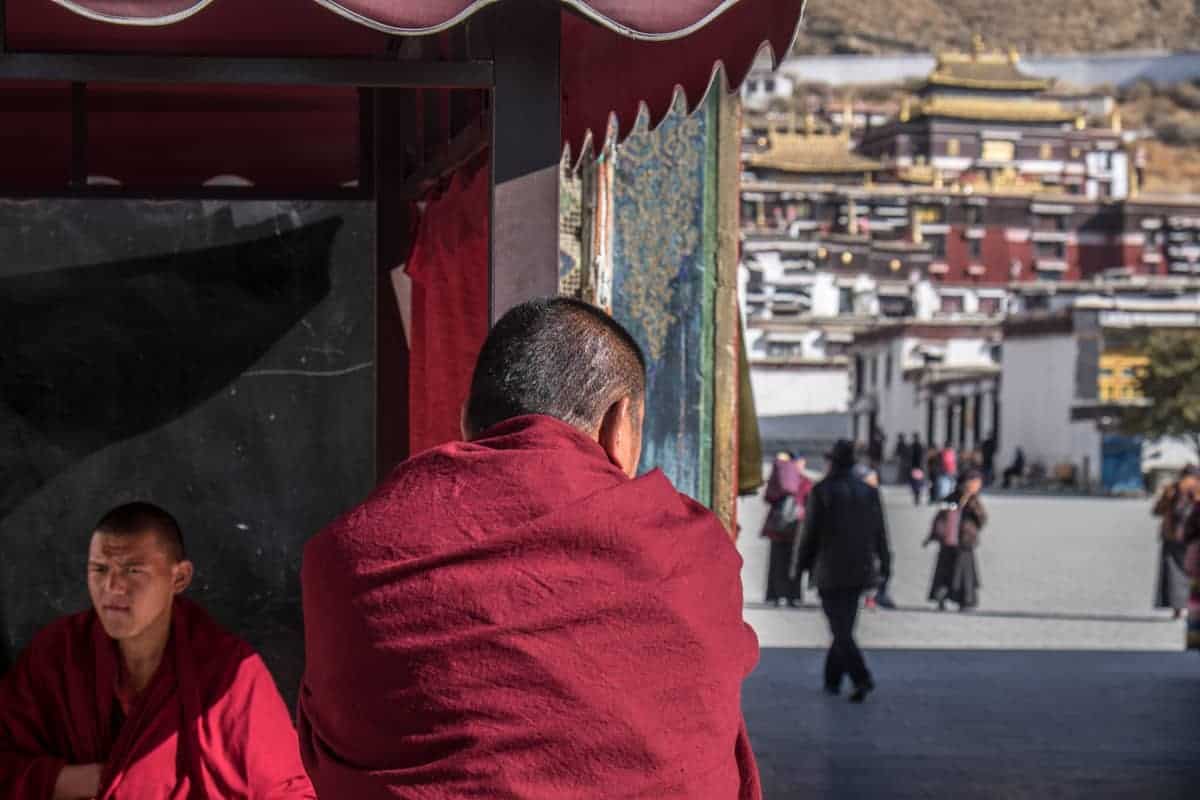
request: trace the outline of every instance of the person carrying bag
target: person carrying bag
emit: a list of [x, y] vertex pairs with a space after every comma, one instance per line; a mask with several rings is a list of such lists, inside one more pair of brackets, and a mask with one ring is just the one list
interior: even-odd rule
[[803, 588], [801, 580], [789, 577], [791, 550], [805, 518], [805, 509], [812, 482], [804, 475], [805, 460], [795, 458], [791, 453], [784, 452], [777, 455], [764, 498], [770, 506], [760, 534], [771, 541], [765, 603], [774, 606], [783, 601], [794, 608], [803, 604]]

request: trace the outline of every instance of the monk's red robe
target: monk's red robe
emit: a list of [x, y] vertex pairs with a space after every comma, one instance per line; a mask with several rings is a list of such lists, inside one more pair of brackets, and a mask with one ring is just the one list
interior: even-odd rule
[[189, 800], [193, 798], [267, 800], [316, 798], [299, 757], [296, 734], [285, 706], [263, 661], [248, 645], [217, 626], [202, 608], [180, 597], [175, 603], [170, 641], [155, 677], [124, 715], [117, 698], [118, 651], [92, 610], [66, 617], [43, 629], [0, 683], [0, 797], [4, 800], [49, 800], [61, 767], [67, 764], [104, 763], [100, 800]]
[[593, 440], [555, 419], [533, 415], [504, 422], [478, 441], [440, 446], [406, 461], [361, 505], [308, 542], [302, 572], [306, 641], [306, 671], [299, 704], [300, 749], [321, 797], [373, 800], [387, 798], [524, 800], [629, 797], [690, 800], [756, 798], [762, 795], [740, 708], [741, 684], [758, 660], [757, 640], [742, 618], [741, 559], [712, 513], [677, 492], [659, 470], [630, 481]]

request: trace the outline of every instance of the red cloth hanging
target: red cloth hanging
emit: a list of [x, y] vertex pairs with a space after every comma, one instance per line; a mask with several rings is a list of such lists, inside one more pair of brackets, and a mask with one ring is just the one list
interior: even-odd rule
[[416, 237], [405, 271], [412, 282], [412, 307], [409, 385], [410, 407], [410, 452], [414, 453], [460, 438], [460, 411], [469, 391], [474, 364], [488, 330], [489, 304], [489, 162], [481, 155], [479, 164], [456, 172], [445, 190], [430, 199], [420, 216]]

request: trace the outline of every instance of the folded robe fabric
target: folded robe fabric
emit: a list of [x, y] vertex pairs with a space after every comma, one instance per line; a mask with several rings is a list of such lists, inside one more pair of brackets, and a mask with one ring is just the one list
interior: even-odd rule
[[308, 542], [302, 573], [306, 635], [306, 671], [299, 704], [299, 729], [304, 760], [320, 797], [372, 800], [379, 798], [685, 798], [689, 800], [757, 798], [762, 794], [740, 711], [740, 684], [757, 662], [758, 641], [743, 621], [739, 555], [711, 512], [678, 493], [659, 470], [632, 481], [611, 464], [598, 444], [574, 429], [549, 417], [527, 416], [501, 423], [476, 442], [446, 444], [403, 463], [364, 503]]
[[315, 796], [299, 757], [296, 735], [286, 708], [264, 663], [248, 645], [217, 626], [201, 608], [183, 598], [176, 598], [171, 637], [159, 671], [119, 725], [116, 689], [118, 670], [116, 645], [104, 632], [93, 610], [62, 618], [41, 631], [0, 684], [0, 797], [4, 800], [50, 800], [59, 771], [66, 764], [104, 763], [100, 800], [179, 800], [202, 798], [269, 800], [312, 800]]

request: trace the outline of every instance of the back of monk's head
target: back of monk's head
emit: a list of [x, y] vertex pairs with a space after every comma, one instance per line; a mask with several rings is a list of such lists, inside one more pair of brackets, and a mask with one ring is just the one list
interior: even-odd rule
[[181, 528], [173, 516], [159, 506], [146, 502], [132, 502], [115, 507], [104, 515], [94, 527], [94, 532], [108, 536], [137, 536], [147, 532], [154, 532], [168, 555], [175, 562], [187, 560]]
[[464, 418], [466, 433], [473, 436], [504, 420], [533, 413], [555, 417], [583, 431], [594, 433], [611, 407], [623, 398], [630, 399], [630, 410], [639, 413], [646, 389], [646, 362], [640, 347], [621, 325], [597, 308], [577, 300], [562, 298], [530, 300], [508, 311], [491, 330], [477, 360]]

